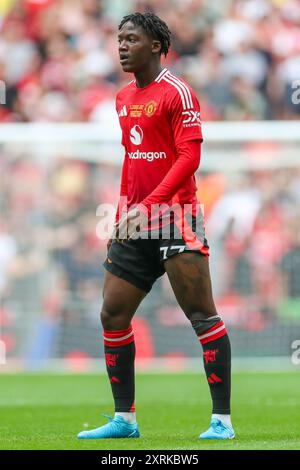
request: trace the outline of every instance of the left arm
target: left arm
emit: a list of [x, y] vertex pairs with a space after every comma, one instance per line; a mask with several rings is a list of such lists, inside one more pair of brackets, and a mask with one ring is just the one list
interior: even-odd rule
[[196, 139], [198, 140], [187, 141], [177, 145], [176, 148], [176, 153], [178, 157], [175, 162], [159, 185], [141, 202], [147, 209], [150, 209], [151, 204], [160, 204], [168, 202], [176, 193], [189, 177], [191, 177], [196, 171], [200, 163], [201, 151], [201, 139]]
[[185, 85], [181, 85], [188, 91], [190, 97], [189, 102], [190, 106], [187, 109], [187, 103], [175, 87], [170, 99], [167, 95], [166, 105], [168, 110], [172, 132], [174, 139], [176, 158], [175, 162], [170, 169], [161, 182], [141, 203], [149, 210], [151, 204], [157, 204], [168, 203], [186, 181], [190, 177], [196, 172], [200, 162], [202, 136], [200, 114], [200, 106], [197, 98], [194, 92]]

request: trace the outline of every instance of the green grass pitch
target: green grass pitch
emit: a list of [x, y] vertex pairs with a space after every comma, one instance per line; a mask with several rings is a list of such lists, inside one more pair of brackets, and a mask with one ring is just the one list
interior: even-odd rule
[[232, 412], [237, 439], [230, 441], [198, 441], [198, 434], [208, 427], [211, 408], [208, 388], [203, 375], [191, 374], [137, 374], [136, 393], [137, 414], [141, 433], [141, 439], [127, 439], [88, 441], [78, 441], [76, 436], [79, 431], [96, 427], [108, 421], [100, 413], [113, 413], [113, 405], [109, 384], [105, 375], [66, 375], [42, 374], [0, 375], [0, 449], [96, 449], [101, 450], [170, 449], [174, 450], [197, 449], [300, 449], [300, 377], [297, 373], [241, 373], [233, 375]]

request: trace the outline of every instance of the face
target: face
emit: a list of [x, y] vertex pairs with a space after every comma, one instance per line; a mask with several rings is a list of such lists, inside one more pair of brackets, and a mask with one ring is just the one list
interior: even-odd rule
[[136, 73], [145, 68], [149, 63], [151, 61], [155, 59], [159, 53], [161, 46], [160, 42], [150, 38], [140, 26], [136, 26], [130, 21], [123, 25], [118, 35], [120, 63], [124, 72]]

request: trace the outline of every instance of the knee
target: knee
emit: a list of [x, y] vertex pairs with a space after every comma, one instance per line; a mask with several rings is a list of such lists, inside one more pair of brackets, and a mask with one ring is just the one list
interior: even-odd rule
[[127, 329], [130, 325], [130, 319], [124, 312], [115, 310], [115, 309], [107, 307], [108, 306], [103, 306], [100, 314], [100, 318], [102, 326], [104, 330], [116, 330]]
[[104, 330], [108, 330], [111, 329], [110, 326], [112, 322], [112, 316], [110, 312], [105, 309], [102, 308], [101, 312], [100, 313], [100, 318], [102, 326]]

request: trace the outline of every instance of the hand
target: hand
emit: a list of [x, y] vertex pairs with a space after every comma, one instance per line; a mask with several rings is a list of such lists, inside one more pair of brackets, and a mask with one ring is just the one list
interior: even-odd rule
[[148, 215], [137, 207], [128, 211], [127, 213], [123, 214], [115, 226], [114, 234], [115, 238], [119, 241], [126, 239], [131, 239], [138, 238], [138, 235], [142, 228], [147, 225], [148, 221]]

